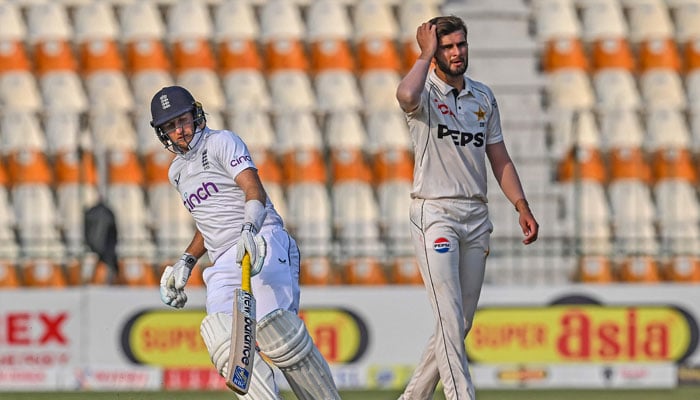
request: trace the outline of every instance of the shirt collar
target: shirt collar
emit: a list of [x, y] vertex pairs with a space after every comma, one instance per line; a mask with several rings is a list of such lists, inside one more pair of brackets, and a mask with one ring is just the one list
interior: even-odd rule
[[[439, 90], [443, 96], [446, 96], [452, 92], [455, 88], [449, 85], [444, 81], [438, 77], [435, 71], [435, 68], [431, 68], [429, 75], [429, 79]], [[472, 86], [470, 81], [465, 74], [464, 77], [465, 86], [463, 91], [467, 93], [472, 93]]]

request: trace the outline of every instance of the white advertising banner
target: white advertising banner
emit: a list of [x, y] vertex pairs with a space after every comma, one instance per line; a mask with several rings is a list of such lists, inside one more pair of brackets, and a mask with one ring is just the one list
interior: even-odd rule
[[[544, 387], [566, 386], [566, 377], [587, 378], [591, 386], [622, 387], [626, 385], [665, 387], [675, 385], [681, 372], [687, 375], [700, 365], [700, 351], [698, 347], [698, 321], [700, 317], [700, 292], [697, 285], [606, 285], [546, 287], [485, 287], [472, 331], [465, 342], [477, 385], [500, 387], [540, 385]], [[79, 366], [78, 386], [104, 389], [134, 387], [154, 388], [160, 383], [167, 389], [224, 388], [214, 371], [199, 333], [199, 326], [204, 314], [204, 291], [201, 287], [188, 290], [189, 304], [179, 311], [160, 303], [158, 288], [87, 287], [78, 289], [58, 290], [0, 291], [0, 369], [7, 374], [33, 368], [44, 369], [56, 366]], [[332, 286], [302, 288], [301, 313], [316, 344], [330, 363], [339, 386], [343, 388], [400, 388], [406, 383], [433, 329], [434, 321], [424, 290], [421, 286], [371, 287]], [[7, 388], [8, 382], [0, 374], [0, 389]]]
[[46, 368], [75, 366], [81, 363], [82, 328], [88, 328], [80, 309], [85, 300], [85, 293], [80, 290], [30, 289], [26, 290], [0, 290], [0, 371], [9, 368]]

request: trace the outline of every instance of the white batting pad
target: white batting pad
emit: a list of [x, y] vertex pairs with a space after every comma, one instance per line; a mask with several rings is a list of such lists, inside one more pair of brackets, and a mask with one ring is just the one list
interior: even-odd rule
[[296, 396], [301, 400], [309, 400], [320, 399], [329, 400], [340, 399], [328, 365], [314, 344], [302, 320], [296, 315], [289, 311], [278, 309], [264, 317], [258, 324], [257, 336], [260, 349], [283, 373]]
[[[232, 316], [224, 313], [214, 313], [205, 317], [202, 322], [200, 328], [200, 332], [212, 361], [220, 375], [225, 376], [227, 371], [230, 348], [230, 340], [232, 321]], [[244, 400], [281, 400], [277, 386], [274, 380], [273, 372], [269, 365], [258, 355], [256, 355], [253, 367], [253, 378], [248, 393], [244, 396], [236, 394], [239, 399]]]

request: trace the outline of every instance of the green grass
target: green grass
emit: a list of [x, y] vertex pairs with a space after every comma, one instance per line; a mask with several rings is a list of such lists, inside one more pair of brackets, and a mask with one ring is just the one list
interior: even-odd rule
[[[625, 400], [695, 400], [700, 399], [700, 387], [683, 387], [669, 390], [648, 389], [642, 390], [500, 390], [482, 390], [477, 392], [478, 400]], [[147, 400], [230, 400], [235, 398], [231, 392], [174, 392], [125, 392], [121, 393], [107, 392], [74, 392], [0, 393], [0, 397], [4, 400]], [[343, 400], [396, 400], [401, 392], [395, 391], [344, 391], [340, 393]], [[296, 399], [292, 394], [285, 393], [284, 397], [288, 400]], [[434, 398], [443, 400], [444, 396], [440, 393]]]

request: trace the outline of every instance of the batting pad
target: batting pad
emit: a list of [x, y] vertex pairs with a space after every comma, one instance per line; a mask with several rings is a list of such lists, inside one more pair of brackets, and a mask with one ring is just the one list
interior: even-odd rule
[[340, 399], [328, 365], [314, 344], [302, 320], [294, 313], [284, 310], [278, 309], [267, 315], [258, 323], [257, 336], [260, 351], [266, 355], [283, 373], [293, 391], [299, 400], [333, 400]]
[[[230, 341], [232, 321], [232, 316], [224, 313], [214, 313], [205, 317], [202, 322], [200, 328], [200, 333], [210, 355], [212, 361], [220, 375], [225, 376], [227, 371], [230, 348]], [[282, 400], [275, 382], [273, 372], [271, 368], [260, 356], [256, 355], [253, 365], [253, 376], [249, 390], [246, 395], [242, 395], [236, 394], [239, 399], [246, 400]]]

